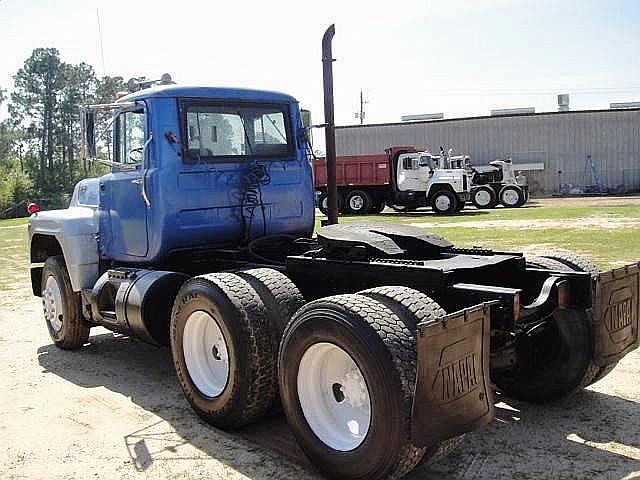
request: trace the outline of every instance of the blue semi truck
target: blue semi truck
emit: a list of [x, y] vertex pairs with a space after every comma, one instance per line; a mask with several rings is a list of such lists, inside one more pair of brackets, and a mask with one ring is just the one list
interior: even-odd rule
[[[442, 237], [412, 227], [389, 224], [328, 224], [314, 232], [314, 190], [308, 147], [309, 118], [290, 95], [257, 90], [131, 84], [131, 92], [109, 105], [86, 106], [82, 113], [87, 155], [98, 158], [96, 112], [110, 111], [112, 120], [111, 173], [78, 182], [69, 209], [33, 213], [29, 223], [31, 277], [34, 295], [41, 297], [46, 325], [55, 344], [64, 349], [82, 348], [89, 340], [91, 328], [99, 325], [153, 344], [168, 345], [184, 395], [199, 416], [216, 427], [234, 430], [281, 408], [299, 445], [314, 464], [328, 476], [353, 479], [400, 478], [420, 463], [436, 460], [458, 443], [462, 435], [493, 420], [493, 388], [525, 401], [542, 402], [569, 395], [604, 377], [625, 354], [638, 346], [638, 264], [606, 272], [573, 254], [559, 253], [526, 258], [520, 253], [458, 248]], [[329, 209], [335, 214], [335, 152], [332, 148], [331, 28], [324, 37], [326, 130], [328, 139]]]

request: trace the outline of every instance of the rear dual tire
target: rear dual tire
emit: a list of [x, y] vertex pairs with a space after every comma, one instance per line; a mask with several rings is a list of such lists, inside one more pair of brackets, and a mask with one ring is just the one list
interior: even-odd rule
[[411, 411], [416, 373], [415, 329], [418, 321], [444, 314], [437, 304], [419, 292], [403, 287], [382, 287], [361, 292], [354, 295], [340, 295], [311, 302], [298, 311], [285, 330], [279, 353], [279, 379], [283, 406], [293, 432], [300, 446], [317, 467], [332, 478], [365, 479], [400, 478], [416, 466], [427, 455], [429, 459], [435, 458], [454, 446], [457, 441], [442, 442], [429, 448], [420, 448], [413, 445], [410, 436]]
[[471, 193], [471, 200], [474, 206], [479, 209], [490, 209], [495, 207], [498, 203], [497, 196], [495, 192], [491, 187], [487, 186], [481, 186], [473, 189]]
[[[554, 321], [531, 329], [529, 334], [523, 335], [516, 346], [518, 361], [513, 370], [492, 372], [492, 379], [500, 390], [512, 397], [531, 402], [540, 403], [567, 397], [572, 395], [604, 377], [614, 368], [615, 364], [598, 367], [593, 361], [593, 340], [592, 315], [590, 311], [569, 309], [554, 311]], [[543, 256], [527, 258], [527, 264], [532, 267], [560, 271], [584, 271], [595, 275], [600, 271], [595, 264], [574, 254], [561, 252]]]
[[525, 196], [523, 190], [519, 186], [511, 185], [505, 185], [500, 191], [498, 196], [501, 204], [507, 208], [515, 208], [519, 207], [523, 205], [525, 201]]
[[199, 416], [212, 425], [226, 429], [238, 428], [255, 421], [269, 411], [277, 410], [277, 351], [282, 330], [292, 315], [303, 302], [300, 292], [286, 276], [272, 269], [260, 268], [236, 273], [218, 273], [194, 277], [185, 282], [178, 294], [173, 308], [170, 332], [170, 341], [174, 366], [185, 397]]

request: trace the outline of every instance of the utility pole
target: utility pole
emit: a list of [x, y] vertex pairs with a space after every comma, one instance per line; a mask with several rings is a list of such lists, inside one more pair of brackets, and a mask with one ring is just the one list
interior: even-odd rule
[[360, 122], [361, 126], [364, 122], [364, 118], [365, 120], [366, 113], [364, 109], [365, 104], [369, 102], [365, 100], [364, 99], [363, 95], [363, 91], [361, 88], [360, 93], [360, 107], [359, 112], [355, 112], [355, 118], [360, 118]]

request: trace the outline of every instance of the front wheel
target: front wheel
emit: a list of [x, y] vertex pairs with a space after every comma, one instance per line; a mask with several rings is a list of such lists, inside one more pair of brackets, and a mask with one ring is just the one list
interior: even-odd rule
[[80, 294], [73, 291], [63, 256], [52, 256], [47, 259], [43, 269], [41, 291], [44, 316], [49, 333], [55, 345], [63, 349], [76, 349], [87, 343], [90, 327], [82, 318]]
[[458, 206], [459, 201], [454, 193], [448, 190], [441, 190], [432, 195], [431, 201], [431, 205], [432, 209], [436, 214], [447, 215], [455, 213]]

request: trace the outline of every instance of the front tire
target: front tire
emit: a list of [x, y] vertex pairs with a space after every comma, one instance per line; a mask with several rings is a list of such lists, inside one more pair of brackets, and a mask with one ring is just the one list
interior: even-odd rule
[[244, 280], [233, 273], [217, 273], [194, 277], [186, 281], [180, 290], [175, 301], [171, 319], [170, 342], [175, 370], [186, 398], [198, 415], [210, 424], [223, 429], [239, 428], [260, 418], [271, 406], [276, 394], [276, 358], [265, 307], [257, 292]]
[[444, 215], [449, 215], [455, 213], [458, 206], [459, 201], [456, 195], [448, 190], [440, 190], [432, 195], [431, 200], [431, 207], [433, 211], [437, 214]]
[[399, 478], [412, 469], [422, 458], [425, 449], [413, 446], [410, 439], [410, 426], [412, 395], [411, 372], [415, 365], [410, 359], [416, 356], [413, 335], [393, 311], [378, 301], [362, 295], [340, 295], [313, 301], [299, 310], [285, 330], [279, 353], [279, 377], [282, 402], [290, 426], [301, 448], [317, 467], [331, 478], [366, 479]]
[[80, 294], [73, 291], [73, 289], [63, 256], [53, 256], [46, 259], [43, 270], [41, 288], [42, 296], [42, 301], [45, 320], [49, 333], [56, 346], [63, 349], [77, 349], [87, 342], [89, 336], [90, 328], [83, 318]]

